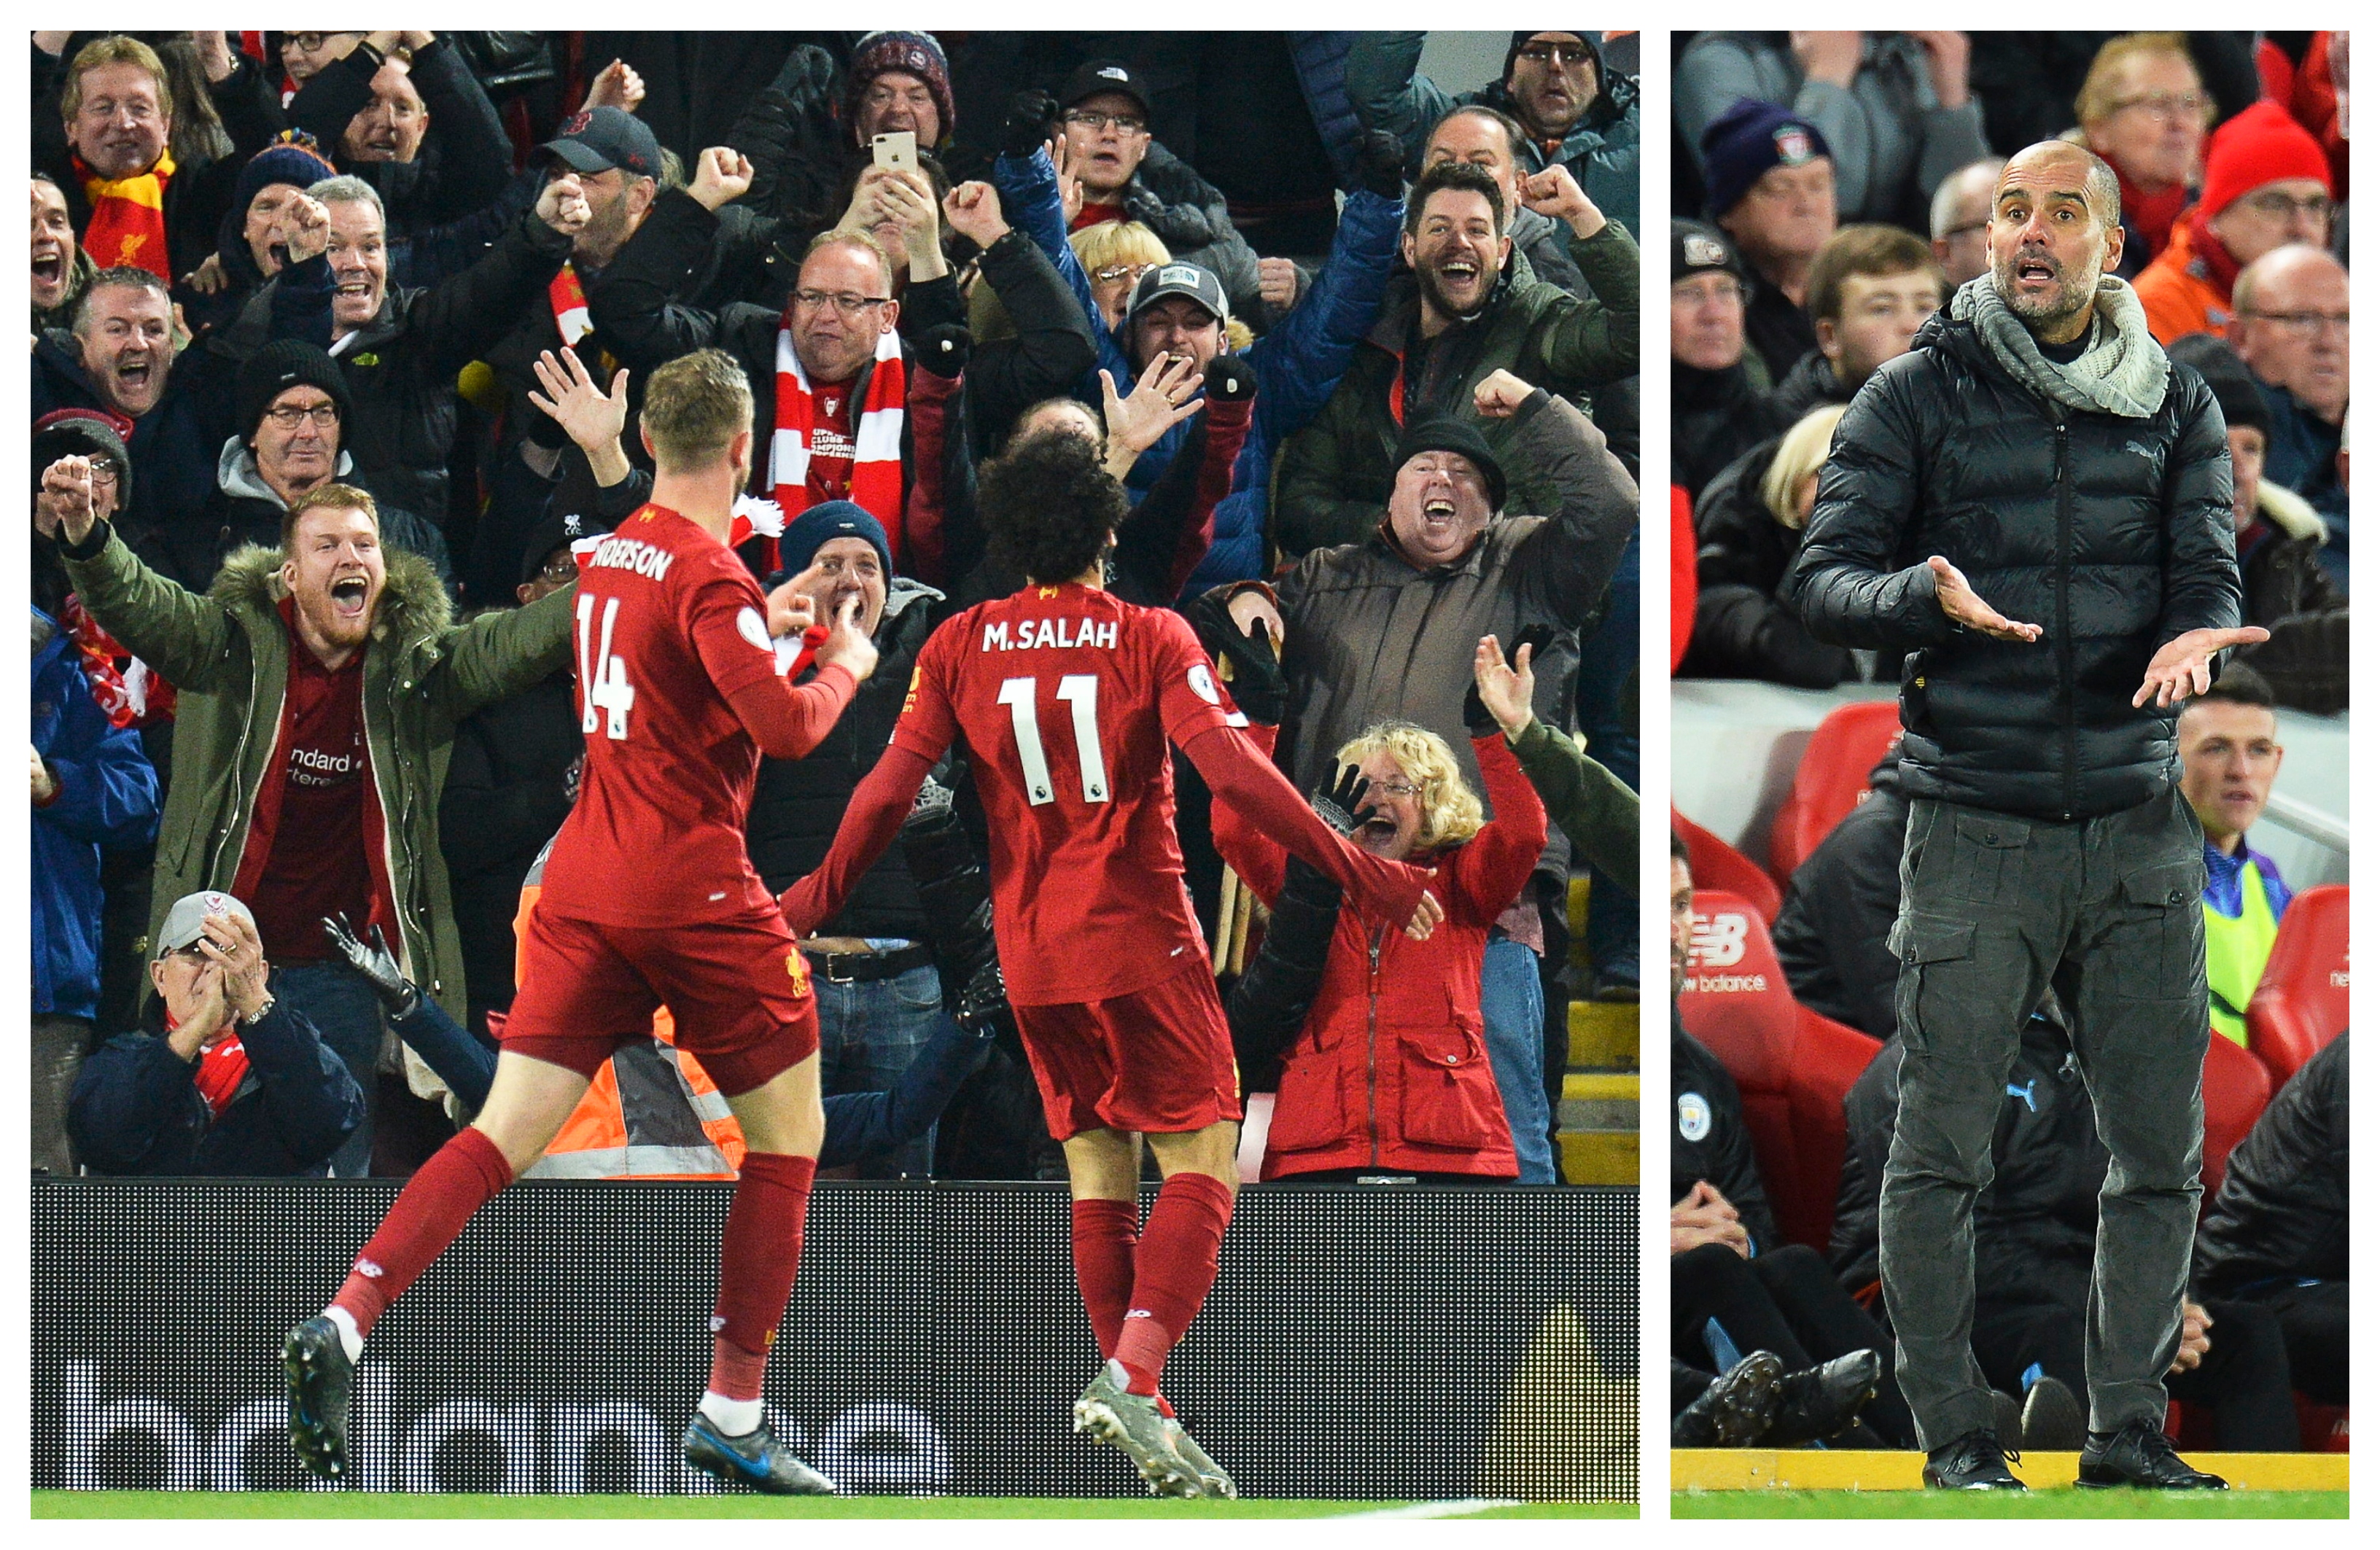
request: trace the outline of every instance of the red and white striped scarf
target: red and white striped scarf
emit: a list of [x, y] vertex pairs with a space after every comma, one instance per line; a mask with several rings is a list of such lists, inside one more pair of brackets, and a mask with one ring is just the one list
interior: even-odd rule
[[574, 346], [592, 330], [589, 309], [583, 287], [572, 263], [566, 260], [548, 285], [549, 302], [565, 346]]
[[[905, 416], [905, 372], [898, 332], [888, 330], [879, 336], [865, 402], [856, 420], [849, 498], [876, 516], [890, 537], [900, 534], [904, 495], [901, 442]], [[771, 480], [778, 504], [788, 522], [819, 502], [808, 484], [817, 411], [813, 394], [794, 346], [789, 321], [782, 325], [777, 344], [775, 429], [771, 445]]]

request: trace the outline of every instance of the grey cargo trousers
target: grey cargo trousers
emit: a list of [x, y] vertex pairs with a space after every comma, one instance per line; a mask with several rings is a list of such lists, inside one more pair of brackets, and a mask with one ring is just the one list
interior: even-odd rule
[[1921, 798], [1912, 802], [1901, 867], [1902, 902], [1889, 942], [1898, 959], [1899, 1110], [1882, 1187], [1879, 1225], [1881, 1285], [1899, 1348], [1898, 1378], [1928, 1450], [1995, 1423], [1989, 1387], [1973, 1354], [1974, 1202], [1992, 1180], [1991, 1144], [2022, 1025], [2048, 986], [2056, 987], [2070, 1016], [2074, 1048], [2111, 1161], [2103, 1185], [2084, 1348], [2091, 1428], [2109, 1432], [2138, 1417], [2164, 1421], [2164, 1376], [2177, 1354], [2198, 1202], [2204, 1126], [2201, 1079], [2208, 1033], [2203, 919], [2203, 831], [2177, 787], [2130, 810], [2070, 823], [2038, 820]]

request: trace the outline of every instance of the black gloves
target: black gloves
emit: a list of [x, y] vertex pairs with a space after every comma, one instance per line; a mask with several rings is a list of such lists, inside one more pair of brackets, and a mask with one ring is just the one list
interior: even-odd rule
[[960, 1026], [982, 1038], [988, 1036], [1014, 1058], [1023, 1060], [1023, 1051], [1015, 1017], [1005, 993], [1004, 975], [995, 958], [982, 963], [951, 1005], [951, 1016]]
[[1245, 357], [1221, 353], [1211, 359], [1205, 369], [1206, 395], [1213, 401], [1235, 402], [1252, 398], [1257, 392], [1257, 376], [1252, 364]]
[[1184, 612], [1208, 652], [1224, 664], [1233, 699], [1252, 722], [1278, 726], [1285, 708], [1286, 684], [1269, 634], [1262, 620], [1251, 620], [1245, 634], [1230, 616], [1228, 602], [1232, 587], [1228, 584], [1200, 595]]
[[[1463, 718], [1467, 732], [1475, 738], [1501, 732], [1500, 725], [1486, 707], [1477, 688], [1475, 679], [1467, 689], [1463, 706]], [[1533, 624], [1523, 629], [1505, 648], [1505, 658], [1508, 667], [1515, 662], [1519, 649], [1524, 645], [1532, 647], [1532, 668], [1542, 655], [1553, 634], [1549, 625]]]
[[1366, 804], [1370, 782], [1354, 764], [1341, 767], [1334, 784], [1316, 791], [1309, 798], [1310, 804], [1324, 822], [1342, 836], [1350, 836], [1372, 816], [1372, 809]]
[[1392, 200], [1402, 200], [1404, 192], [1403, 174], [1405, 156], [1402, 142], [1394, 133], [1384, 129], [1374, 129], [1366, 134], [1358, 149], [1359, 187]]
[[1002, 153], [1024, 159], [1051, 138], [1060, 115], [1059, 104], [1049, 92], [1036, 89], [1016, 92], [1010, 99], [1002, 131]]
[[405, 976], [395, 956], [388, 951], [382, 929], [376, 925], [371, 926], [371, 942], [369, 947], [356, 938], [343, 912], [322, 922], [329, 941], [355, 970], [367, 980], [389, 1014], [399, 1019], [410, 1014], [419, 1005], [419, 992]]
[[914, 357], [917, 367], [943, 379], [955, 379], [963, 373], [971, 357], [972, 336], [965, 327], [956, 324], [944, 324], [930, 330], [915, 345]]

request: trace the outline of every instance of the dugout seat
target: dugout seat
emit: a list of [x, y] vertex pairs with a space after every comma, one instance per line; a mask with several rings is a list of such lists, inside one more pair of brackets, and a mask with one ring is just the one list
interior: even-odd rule
[[1897, 699], [1849, 703], [1829, 712], [1814, 731], [1794, 774], [1791, 789], [1772, 821], [1768, 852], [1769, 869], [1776, 881], [1784, 884], [1821, 841], [1868, 793], [1870, 771], [1902, 734]]
[[1764, 924], [1749, 901], [1729, 891], [1697, 889], [1694, 897], [1695, 927], [1679, 1012], [1685, 1030], [1713, 1051], [1737, 1084], [1755, 1157], [1784, 1238], [1824, 1251], [1832, 1221], [1844, 1147], [1841, 1097], [1879, 1047], [1876, 1041], [1802, 1008], [1791, 998]]
[[2335, 884], [2313, 887], [2296, 896], [2284, 914], [2263, 975], [2247, 1011], [2248, 1048], [2269, 1069], [2276, 1089], [2349, 1024], [2349, 888]]
[[2272, 1097], [2275, 1083], [2262, 1061], [2220, 1034], [2211, 1031], [2203, 1070], [2204, 1132], [2202, 1169], [2202, 1212], [2220, 1189], [2230, 1151], [2244, 1139]]
[[1685, 843], [1696, 888], [1726, 891], [1747, 902], [1755, 912], [1764, 928], [1773, 923], [1782, 903], [1782, 893], [1777, 883], [1752, 860], [1716, 835], [1683, 817], [1673, 805], [1671, 812], [1672, 824]]

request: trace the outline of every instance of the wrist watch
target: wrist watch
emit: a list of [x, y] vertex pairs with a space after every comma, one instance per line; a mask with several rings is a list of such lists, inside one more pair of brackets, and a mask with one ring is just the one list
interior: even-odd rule
[[252, 1013], [241, 1017], [237, 1020], [243, 1026], [252, 1026], [259, 1023], [271, 1012], [275, 1004], [275, 998], [267, 992], [261, 1002]]

